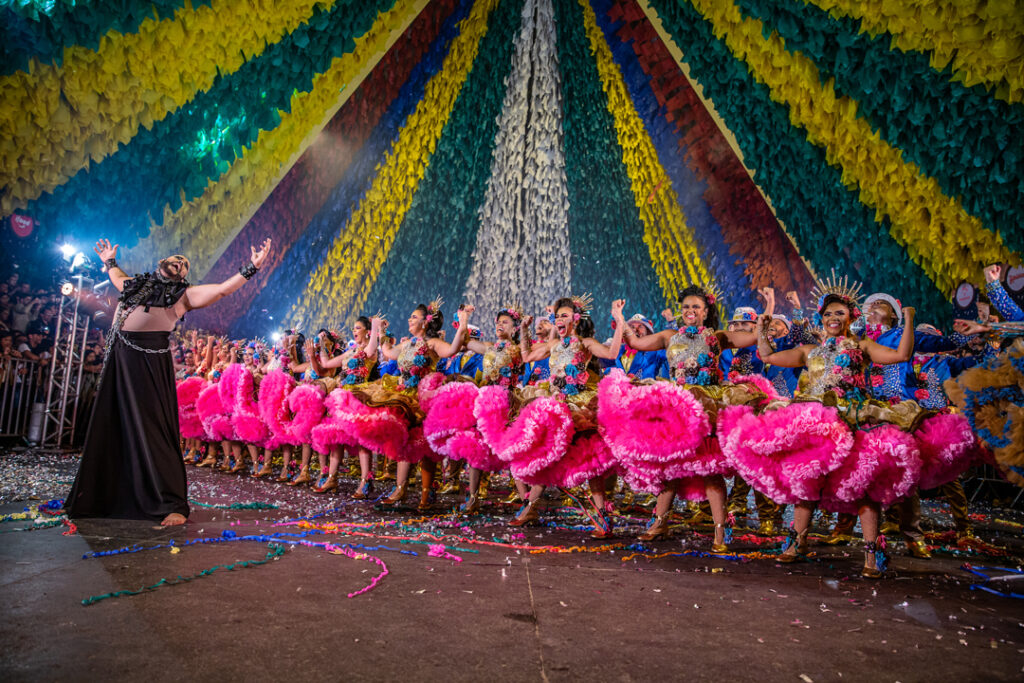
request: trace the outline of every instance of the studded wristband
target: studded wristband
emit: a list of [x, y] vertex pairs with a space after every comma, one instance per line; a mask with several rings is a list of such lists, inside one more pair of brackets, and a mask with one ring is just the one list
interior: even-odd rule
[[239, 268], [239, 273], [247, 280], [251, 279], [258, 271], [258, 269], [251, 261], [246, 263]]
[[104, 265], [106, 266], [108, 271], [114, 268], [119, 267], [115, 258], [109, 258], [104, 261]]

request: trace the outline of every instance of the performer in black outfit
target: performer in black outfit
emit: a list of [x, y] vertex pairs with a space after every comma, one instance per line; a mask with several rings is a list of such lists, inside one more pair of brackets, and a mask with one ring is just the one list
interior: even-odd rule
[[160, 261], [155, 272], [130, 277], [116, 265], [117, 246], [101, 239], [94, 249], [106, 266], [112, 283], [122, 294], [108, 338], [104, 365], [83, 449], [81, 465], [65, 506], [71, 518], [101, 517], [160, 520], [163, 526], [184, 524], [189, 514], [186, 477], [181, 453], [174, 371], [169, 346], [170, 331], [189, 310], [204, 308], [238, 289], [255, 274], [270, 253], [271, 239], [265, 240], [259, 250], [251, 247], [251, 262], [242, 265], [238, 274], [218, 284], [191, 286], [186, 279], [190, 265], [187, 258], [178, 254]]

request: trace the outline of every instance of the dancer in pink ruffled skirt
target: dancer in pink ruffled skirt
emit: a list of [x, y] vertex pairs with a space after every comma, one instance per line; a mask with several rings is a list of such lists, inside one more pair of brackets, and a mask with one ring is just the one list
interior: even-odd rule
[[756, 404], [775, 394], [765, 377], [739, 376], [734, 384], [723, 384], [719, 361], [722, 348], [743, 348], [756, 343], [754, 333], [717, 331], [718, 316], [714, 294], [692, 285], [680, 294], [682, 328], [639, 337], [626, 330], [631, 346], [641, 351], [666, 350], [672, 381], [632, 380], [619, 370], [613, 370], [599, 385], [598, 419], [602, 436], [619, 464], [623, 477], [633, 489], [658, 495], [654, 516], [640, 540], [652, 540], [667, 537], [673, 501], [678, 494], [690, 499], [709, 499], [715, 526], [712, 552], [725, 553], [726, 495], [724, 476], [730, 473], [716, 436], [717, 413], [725, 405]]
[[382, 320], [376, 317], [371, 320], [361, 315], [353, 325], [353, 342], [341, 355], [330, 358], [322, 349], [319, 364], [325, 369], [336, 369], [339, 384], [328, 396], [325, 402], [327, 414], [324, 420], [311, 431], [314, 447], [319, 453], [330, 453], [328, 476], [324, 483], [314, 489], [319, 494], [338, 488], [337, 473], [343, 449], [348, 446], [357, 449], [361, 473], [360, 483], [353, 497], [356, 501], [366, 499], [372, 492], [371, 452], [350, 433], [347, 415], [353, 412], [363, 412], [362, 404], [353, 396], [351, 392], [371, 381], [377, 362], [378, 341], [380, 337]]
[[550, 380], [536, 385], [510, 391], [499, 384], [480, 388], [474, 411], [480, 433], [499, 459], [508, 464], [515, 478], [532, 485], [528, 500], [511, 524], [517, 526], [534, 523], [539, 519], [537, 504], [545, 485], [574, 486], [589, 482], [595, 511], [595, 538], [611, 537], [611, 527], [604, 515], [604, 477], [614, 466], [614, 460], [597, 431], [597, 381], [600, 371], [591, 365], [591, 358], [616, 359], [620, 349], [623, 329], [627, 327], [622, 316], [623, 300], [612, 302], [612, 314], [617, 323], [614, 337], [607, 347], [594, 339], [589, 297], [561, 298], [555, 305], [555, 322], [558, 338], [529, 349], [523, 348], [525, 363], [549, 358]]
[[735, 409], [722, 416], [723, 446], [733, 467], [754, 487], [780, 503], [794, 503], [794, 542], [789, 541], [780, 559], [788, 562], [807, 552], [807, 536], [816, 504], [835, 511], [859, 513], [865, 543], [864, 577], [879, 578], [882, 572], [878, 527], [881, 507], [893, 504], [913, 492], [920, 480], [922, 461], [919, 446], [912, 433], [925, 415], [918, 404], [910, 401], [894, 405], [869, 399], [865, 385], [865, 371], [868, 361], [880, 366], [910, 360], [914, 344], [913, 308], [903, 308], [904, 328], [896, 350], [850, 334], [850, 324], [861, 315], [858, 300], [859, 287], [832, 280], [819, 284], [818, 317], [825, 336], [822, 343], [776, 352], [763, 334], [767, 321], [762, 316], [757, 325], [759, 353], [765, 362], [784, 367], [805, 367], [796, 400], [776, 402], [759, 415], [748, 409]]

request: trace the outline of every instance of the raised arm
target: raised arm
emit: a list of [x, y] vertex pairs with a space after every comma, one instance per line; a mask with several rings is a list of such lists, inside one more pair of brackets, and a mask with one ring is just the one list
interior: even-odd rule
[[377, 353], [379, 343], [382, 331], [382, 319], [377, 317], [371, 318], [371, 330], [367, 345], [364, 351], [365, 355], [369, 358], [375, 358]]
[[451, 342], [447, 342], [438, 338], [429, 339], [428, 343], [439, 358], [448, 358], [458, 353], [462, 348], [463, 343], [468, 333], [468, 324], [469, 314], [474, 310], [472, 306], [460, 307], [458, 314], [459, 324]]
[[176, 313], [181, 317], [188, 311], [206, 307], [241, 288], [255, 273], [260, 267], [270, 253], [272, 244], [271, 240], [266, 238], [258, 251], [255, 247], [251, 247], [251, 264], [245, 264], [239, 272], [221, 283], [194, 286], [187, 289], [184, 295], [175, 306]]
[[530, 332], [530, 328], [532, 324], [533, 320], [532, 316], [524, 315], [520, 323], [520, 346], [521, 358], [525, 360], [530, 355], [532, 343]]
[[314, 372], [319, 376], [323, 376], [326, 372], [326, 368], [321, 362], [320, 356], [317, 352], [316, 343], [311, 339], [307, 339], [304, 346], [305, 354]]
[[583, 340], [584, 344], [594, 357], [609, 360], [615, 360], [618, 356], [621, 349], [621, 344], [624, 330], [627, 326], [622, 313], [625, 301], [621, 299], [612, 302], [611, 313], [616, 324], [614, 334], [611, 342], [607, 346], [592, 338]]
[[123, 290], [125, 281], [131, 279], [117, 264], [116, 260], [117, 252], [119, 245], [112, 245], [107, 239], [100, 239], [95, 245], [94, 250], [106, 267], [108, 276], [111, 282], [119, 292]]
[[770, 287], [763, 287], [758, 290], [759, 294], [765, 299], [765, 308], [764, 313], [770, 316], [774, 315], [775, 303], [776, 305], [774, 288]]
[[207, 372], [212, 369], [214, 356], [214, 341], [215, 339], [213, 335], [209, 335], [207, 338], [204, 358], [201, 366], [204, 372]]
[[866, 338], [861, 341], [861, 348], [866, 352], [873, 363], [880, 365], [884, 365], [905, 362], [909, 361], [912, 357], [914, 349], [914, 321], [915, 309], [906, 306], [903, 310], [904, 328], [897, 350], [891, 349]]
[[[381, 354], [388, 360], [397, 360], [400, 354], [400, 351], [402, 344], [394, 345], [392, 337], [388, 337], [381, 346]], [[388, 324], [385, 319], [381, 324], [382, 332], [387, 330]]]
[[807, 353], [816, 348], [812, 345], [804, 345], [781, 351], [776, 351], [772, 346], [766, 335], [766, 325], [771, 319], [769, 315], [765, 314], [758, 317], [754, 334], [756, 338], [758, 353], [764, 363], [783, 367], [796, 368], [806, 366]]

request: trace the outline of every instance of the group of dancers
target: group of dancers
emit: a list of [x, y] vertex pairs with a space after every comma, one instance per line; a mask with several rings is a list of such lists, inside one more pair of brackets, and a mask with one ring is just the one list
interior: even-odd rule
[[[810, 521], [816, 508], [859, 517], [865, 546], [863, 577], [881, 577], [880, 513], [889, 506], [913, 518], [918, 490], [948, 485], [987, 454], [966, 417], [950, 405], [942, 384], [996, 353], [987, 325], [959, 320], [947, 336], [930, 325], [915, 325], [915, 311], [884, 292], [861, 299], [860, 286], [832, 276], [813, 292], [814, 314], [806, 320], [793, 293], [791, 316], [774, 314], [774, 293], [763, 289], [766, 311], [738, 308], [724, 329], [720, 329], [716, 293], [696, 285], [685, 288], [661, 332], [644, 315], [623, 318], [624, 300], [612, 302], [613, 337], [598, 341], [589, 296], [559, 298], [536, 322], [511, 302], [493, 317], [489, 341], [473, 323], [474, 306], [459, 306], [453, 331], [445, 329], [441, 300], [416, 306], [409, 315], [407, 336], [396, 341], [383, 317], [359, 317], [347, 343], [323, 329], [312, 339], [288, 333], [276, 349], [193, 340], [177, 379], [178, 419], [187, 462], [243, 472], [250, 457], [257, 477], [272, 476], [276, 451], [284, 458], [278, 481], [335, 491], [344, 452], [358, 456], [360, 478], [354, 499], [373, 497], [373, 453], [397, 464], [394, 487], [379, 503], [396, 507], [407, 498], [411, 468], [421, 467], [420, 510], [432, 508], [439, 462], [463, 463], [469, 482], [462, 514], [479, 512], [481, 483], [489, 473], [510, 470], [523, 504], [511, 525], [537, 524], [544, 487], [588, 487], [594, 538], [611, 538], [607, 499], [608, 479], [617, 474], [635, 492], [656, 495], [653, 518], [638, 538], [647, 541], [667, 538], [674, 499], [706, 500], [714, 527], [712, 553], [728, 553], [726, 477], [746, 482], [767, 505], [794, 505], [794, 524], [779, 559], [791, 563], [807, 553]], [[991, 296], [1007, 320], [1015, 319], [1002, 298]], [[317, 482], [309, 472], [314, 453], [322, 466]], [[290, 477], [289, 466], [297, 458], [299, 471]], [[928, 556], [920, 543], [915, 554]]]

